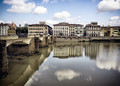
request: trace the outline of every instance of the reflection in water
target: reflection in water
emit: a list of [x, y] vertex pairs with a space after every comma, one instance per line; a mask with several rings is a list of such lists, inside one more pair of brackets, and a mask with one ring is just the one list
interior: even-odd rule
[[85, 45], [84, 48], [85, 46], [85, 55], [90, 57], [90, 59], [96, 59], [97, 55], [98, 55], [99, 51], [100, 44], [98, 43], [93, 43], [89, 42], [91, 43]]
[[66, 79], [70, 80], [78, 76], [80, 76], [80, 73], [78, 73], [73, 70], [69, 69], [64, 69], [66, 70], [59, 70], [55, 72], [55, 76], [56, 75], [58, 80], [61, 81], [66, 80]]
[[[120, 74], [119, 72], [120, 68], [120, 62], [119, 64], [120, 58], [119, 59], [120, 53], [120, 43], [104, 43], [88, 42], [84, 42], [86, 43], [73, 44], [69, 43], [65, 44], [61, 43], [56, 43], [53, 47], [53, 51], [47, 59], [47, 61], [45, 61], [28, 81], [25, 85], [26, 86], [51, 86], [49, 85], [58, 86], [81, 86], [119, 86]], [[81, 57], [79, 58], [73, 58], [75, 57]], [[67, 58], [68, 59], [63, 59], [63, 58]], [[109, 69], [113, 69], [114, 70], [109, 70]], [[56, 57], [58, 58], [53, 58]], [[107, 70], [104, 70], [105, 69]], [[117, 70], [119, 71], [116, 71]]]
[[[79, 43], [57, 43], [53, 45], [51, 45], [47, 48], [41, 48], [40, 50], [41, 54], [39, 55], [35, 55], [28, 57], [30, 58], [25, 57], [21, 57], [21, 56], [15, 58], [21, 58], [22, 60], [17, 61], [13, 59], [8, 59], [10, 60], [9, 71], [8, 77], [2, 80], [2, 82], [3, 86], [8, 85], [12, 85], [14, 84], [18, 86], [22, 85], [26, 82], [25, 86], [74, 86], [101, 86], [120, 86], [119, 79], [120, 81], [120, 43], [107, 43], [89, 42], [83, 42]], [[74, 58], [77, 57], [79, 58]]]
[[53, 49], [54, 55], [54, 57], [65, 58], [71, 57], [75, 57], [82, 56], [83, 52], [83, 46], [79, 45], [75, 46], [77, 45], [70, 46], [72, 45], [62, 45], [58, 44], [56, 47], [55, 45]]
[[[47, 48], [42, 49], [41, 47], [41, 53], [42, 54], [39, 54], [27, 57], [28, 56], [23, 56], [9, 57], [9, 68], [8, 75], [7, 77], [0, 80], [0, 86], [9, 86], [7, 85], [12, 86], [23, 86], [32, 75], [36, 70], [38, 70], [39, 67], [45, 60], [49, 55], [51, 53], [50, 50], [53, 51], [50, 49], [49, 48], [52, 48], [50, 47], [48, 48]], [[43, 52], [44, 50], [44, 53], [42, 53]]]
[[110, 70], [110, 69], [117, 70], [120, 72], [120, 44], [116, 44], [112, 43], [110, 44], [106, 44], [102, 43], [100, 46], [100, 50], [99, 48], [100, 51], [98, 56], [96, 60], [97, 67], [101, 69], [105, 69]]

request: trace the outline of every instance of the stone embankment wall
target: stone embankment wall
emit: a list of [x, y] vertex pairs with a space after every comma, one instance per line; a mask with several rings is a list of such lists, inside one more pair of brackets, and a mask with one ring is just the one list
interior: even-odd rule
[[1, 35], [0, 40], [5, 40], [14, 39], [18, 39], [18, 38], [17, 34], [16, 36], [2, 36]]
[[85, 42], [98, 41], [120, 41], [120, 37], [77, 37], [79, 38], [75, 37], [57, 37], [56, 40], [56, 42]]
[[75, 42], [86, 41], [86, 42], [91, 40], [87, 38], [56, 38], [56, 42], [63, 42], [61, 41], [66, 42]]

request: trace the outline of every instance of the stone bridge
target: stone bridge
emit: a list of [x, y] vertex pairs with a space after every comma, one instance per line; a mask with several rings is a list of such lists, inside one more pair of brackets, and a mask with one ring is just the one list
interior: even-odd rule
[[56, 40], [52, 39], [56, 37], [50, 36], [44, 36], [42, 37], [28, 38], [22, 38], [10, 40], [6, 40], [7, 48], [8, 55], [9, 54], [17, 54], [15, 55], [22, 54], [30, 54], [34, 53], [39, 52], [39, 48], [42, 47], [47, 47], [48, 45], [49, 44], [54, 42]]
[[[6, 39], [8, 40], [0, 40], [0, 75], [3, 75], [7, 73], [8, 69], [7, 71], [7, 63], [8, 65], [7, 60], [7, 54], [16, 55], [21, 55], [19, 54], [25, 55], [23, 54], [27, 55], [31, 55], [31, 54], [40, 52], [39, 48], [42, 47], [44, 47], [49, 46], [47, 45], [56, 41], [56, 37], [50, 36], [45, 36], [43, 37], [27, 38], [12, 39], [10, 40]], [[1, 77], [3, 76], [0, 76]]]
[[[12, 39], [8, 39], [4, 40], [6, 41], [7, 53], [10, 54], [14, 55], [13, 54], [15, 55], [24, 54], [28, 54], [29, 55], [34, 53], [39, 52], [39, 48], [42, 47], [47, 47], [48, 45], [49, 44], [50, 44], [56, 41], [56, 37], [54, 36], [42, 36], [42, 37], [28, 38], [24, 38]], [[1, 39], [0, 41], [2, 41]]]

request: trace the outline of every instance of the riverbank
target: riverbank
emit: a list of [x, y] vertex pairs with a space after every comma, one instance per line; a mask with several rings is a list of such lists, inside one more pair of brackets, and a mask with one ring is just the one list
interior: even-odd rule
[[56, 42], [86, 42], [99, 41], [108, 41], [113, 42], [111, 41], [116, 41], [120, 42], [120, 37], [57, 37], [56, 40]]

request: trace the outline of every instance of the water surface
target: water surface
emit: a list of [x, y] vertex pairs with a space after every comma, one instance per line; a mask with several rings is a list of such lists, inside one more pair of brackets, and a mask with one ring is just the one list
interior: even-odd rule
[[120, 86], [120, 47], [120, 43], [106, 43], [90, 42], [88, 42], [76, 44], [72, 43], [68, 43], [64, 44], [62, 43], [58, 43], [54, 44], [53, 49], [49, 56], [43, 63], [39, 68], [27, 82], [25, 85], [26, 86]]
[[8, 61], [9, 59], [9, 64], [8, 66], [9, 68], [7, 77], [0, 79], [0, 86], [24, 86], [22, 85], [29, 86], [120, 86], [120, 43], [114, 43], [106, 42], [108, 43], [90, 42], [83, 42], [79, 43], [56, 43], [44, 48], [40, 48], [40, 52], [39, 54], [35, 54], [31, 56], [9, 56]]

